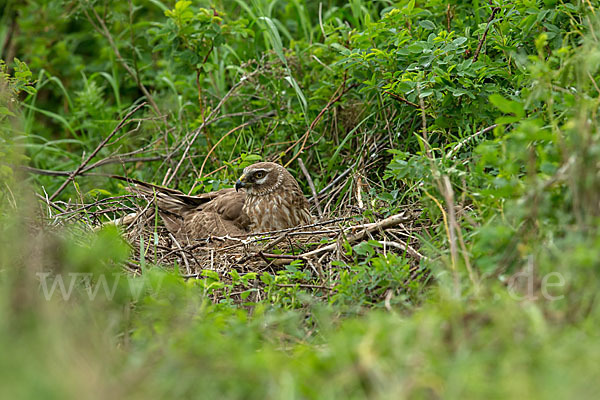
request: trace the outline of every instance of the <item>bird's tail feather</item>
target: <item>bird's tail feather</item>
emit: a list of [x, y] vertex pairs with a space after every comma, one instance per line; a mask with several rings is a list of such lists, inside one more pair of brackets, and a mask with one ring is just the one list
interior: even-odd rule
[[196, 207], [201, 203], [197, 198], [186, 195], [179, 191], [135, 179], [116, 175], [110, 177], [132, 184], [125, 189], [128, 191], [145, 197], [156, 204], [158, 213], [168, 231], [177, 237], [183, 227], [183, 214], [188, 211]]
[[166, 211], [179, 215], [183, 212], [194, 208], [204, 203], [208, 200], [198, 196], [189, 196], [177, 190], [130, 178], [116, 175], [113, 175], [112, 178], [127, 182], [133, 185], [126, 188], [129, 192], [140, 194], [156, 202], [159, 208]]

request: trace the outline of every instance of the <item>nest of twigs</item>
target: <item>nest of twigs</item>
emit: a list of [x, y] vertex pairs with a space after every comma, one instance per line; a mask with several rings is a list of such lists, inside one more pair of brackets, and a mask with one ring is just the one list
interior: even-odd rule
[[[231, 283], [231, 272], [235, 270], [239, 274], [268, 272], [274, 276], [281, 270], [293, 265], [298, 268], [310, 270], [311, 279], [305, 282], [277, 283], [278, 286], [302, 287], [321, 292], [335, 290], [331, 284], [339, 279], [340, 262], [350, 264], [356, 261], [356, 256], [349, 249], [366, 240], [373, 245], [376, 253], [385, 255], [393, 253], [408, 260], [411, 266], [409, 280], [422, 279], [428, 275], [422, 271], [420, 261], [425, 258], [415, 246], [417, 234], [424, 228], [415, 222], [418, 210], [408, 207], [396, 214], [386, 217], [372, 210], [357, 207], [351, 200], [339, 202], [336, 213], [331, 211], [331, 200], [321, 208], [314, 198], [310, 199], [314, 205], [313, 214], [322, 214], [317, 223], [278, 231], [256, 233], [246, 237], [216, 237], [196, 238], [185, 243], [177, 240], [164, 226], [151, 199], [134, 195], [127, 195], [100, 200], [91, 204], [55, 202], [48, 209], [54, 221], [78, 221], [95, 230], [106, 224], [107, 216], [122, 229], [123, 235], [133, 248], [131, 259], [123, 267], [132, 274], [141, 274], [142, 263], [146, 263], [177, 268], [184, 279], [202, 279], [209, 274], [214, 277], [216, 272], [221, 282]], [[260, 289], [266, 284], [257, 279], [255, 289]]]
[[[185, 243], [178, 240], [162, 226], [151, 201], [141, 196], [138, 204], [139, 210], [129, 216], [126, 222], [125, 235], [134, 248], [135, 258], [129, 266], [134, 271], [138, 270], [139, 254], [144, 254], [145, 261], [159, 264], [177, 266], [183, 277], [189, 279], [203, 279], [208, 271], [216, 272], [222, 282], [230, 281], [230, 272], [234, 270], [240, 275], [251, 272], [258, 273], [268, 272], [274, 275], [291, 264], [311, 271], [311, 282], [290, 283], [289, 286], [333, 290], [330, 283], [336, 280], [339, 267], [334, 266], [335, 261], [351, 263], [354, 257], [348, 249], [363, 241], [368, 241], [382, 254], [394, 253], [410, 259], [412, 279], [423, 276], [419, 261], [425, 257], [410, 243], [416, 243], [415, 235], [422, 228], [415, 224], [415, 213], [408, 209], [393, 216], [368, 219], [351, 207], [336, 215], [323, 216], [314, 224], [276, 231], [256, 233], [246, 237], [233, 236], [196, 238]], [[278, 284], [283, 287], [289, 284]]]

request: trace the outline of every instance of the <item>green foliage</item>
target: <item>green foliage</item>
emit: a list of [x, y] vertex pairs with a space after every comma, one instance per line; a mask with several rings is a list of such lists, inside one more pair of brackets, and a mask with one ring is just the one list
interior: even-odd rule
[[158, 44], [153, 48], [153, 52], [162, 52], [166, 59], [173, 60], [175, 70], [184, 73], [194, 70], [208, 72], [213, 69], [214, 64], [207, 62], [208, 58], [214, 50], [222, 47], [227, 42], [227, 36], [234, 34], [240, 34], [242, 38], [246, 38], [254, 32], [245, 28], [247, 21], [242, 19], [238, 21], [230, 21], [224, 24], [223, 19], [217, 11], [193, 7], [191, 1], [178, 1], [173, 10], [166, 10], [164, 15], [168, 17], [167, 22], [158, 29], [153, 29], [149, 31], [154, 37], [153, 41]]
[[2, 188], [0, 192], [0, 216], [4, 213], [12, 201], [14, 206], [15, 197], [9, 193], [10, 190], [8, 185], [14, 184], [14, 177], [13, 170], [6, 164], [17, 164], [23, 162], [24, 158], [17, 145], [20, 134], [17, 124], [20, 113], [19, 102], [19, 95], [23, 92], [35, 95], [36, 91], [32, 86], [32, 73], [25, 63], [15, 57], [13, 71], [9, 74], [7, 64], [0, 58], [0, 160], [4, 161], [0, 166], [0, 184]]
[[[9, 65], [0, 62], [0, 235], [0, 341], [7, 350], [0, 359], [0, 384], [12, 397], [74, 397], [82, 393], [108, 393], [122, 397], [341, 398], [590, 397], [597, 392], [598, 325], [600, 314], [596, 299], [600, 281], [600, 176], [598, 1], [384, 2], [232, 1], [41, 1], [6, 1], [0, 21], [15, 20], [19, 28], [0, 27], [1, 56], [18, 55]], [[417, 264], [403, 244], [369, 240], [350, 245], [342, 241], [333, 271], [317, 271], [299, 259], [284, 267], [257, 272], [203, 270], [198, 278], [182, 279], [179, 269], [155, 265], [144, 254], [156, 241], [140, 238], [141, 277], [121, 270], [131, 250], [113, 229], [85, 233], [77, 222], [62, 230], [33, 220], [40, 213], [24, 190], [31, 187], [43, 197], [60, 187], [65, 178], [38, 174], [21, 179], [15, 164], [56, 171], [74, 171], [130, 110], [142, 101], [150, 103], [97, 154], [92, 169], [162, 183], [166, 171], [177, 171], [165, 183], [195, 193], [229, 186], [242, 168], [258, 160], [275, 159], [283, 164], [301, 155], [319, 191], [350, 166], [352, 178], [327, 200], [333, 209], [368, 204], [365, 218], [389, 216], [409, 208], [421, 230], [406, 242], [425, 256]], [[96, 176], [81, 176], [60, 194], [59, 201], [89, 201], [124, 193], [121, 184]], [[52, 287], [53, 278], [78, 278]]]

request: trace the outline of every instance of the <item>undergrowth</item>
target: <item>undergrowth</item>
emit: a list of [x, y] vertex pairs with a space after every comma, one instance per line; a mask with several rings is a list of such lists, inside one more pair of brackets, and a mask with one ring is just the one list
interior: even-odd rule
[[[110, 1], [0, 1], [0, 205], [0, 362], [2, 395], [13, 397], [64, 397], [351, 398], [472, 398], [476, 397], [591, 398], [598, 390], [598, 308], [600, 187], [598, 1], [527, 1], [347, 1]], [[299, 261], [266, 273], [230, 271], [226, 279], [208, 268], [186, 280], [183, 266], [161, 263], [139, 250], [160, 245], [152, 234], [131, 245], [114, 226], [102, 225], [135, 209], [121, 182], [107, 176], [117, 174], [197, 193], [232, 185], [242, 168], [258, 160], [280, 161], [297, 177], [306, 195], [313, 193], [299, 166], [306, 164], [323, 211], [377, 221], [409, 210], [418, 229], [397, 237], [420, 251], [419, 262], [372, 239], [342, 244], [327, 287], [315, 284], [313, 270]]]

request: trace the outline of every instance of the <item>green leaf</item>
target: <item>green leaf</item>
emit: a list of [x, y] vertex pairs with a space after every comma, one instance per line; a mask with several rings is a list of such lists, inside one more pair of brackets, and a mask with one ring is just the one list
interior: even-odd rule
[[345, 55], [349, 55], [350, 54], [350, 50], [336, 42], [335, 42], [330, 45], [331, 47]]
[[370, 243], [366, 242], [362, 242], [357, 245], [353, 246], [353, 250], [358, 254], [364, 256], [370, 256], [374, 255], [375, 251]]
[[10, 111], [7, 107], [1, 106], [0, 107], [0, 115], [6, 115], [10, 116], [15, 117], [15, 114]]
[[465, 37], [458, 37], [451, 43], [453, 44], [457, 46], [457, 47], [467, 42], [467, 38]]
[[288, 64], [283, 51], [283, 46], [279, 32], [276, 26], [271, 18], [265, 17], [260, 17], [258, 20], [264, 23], [264, 26], [274, 50], [277, 55], [285, 66], [287, 67]]
[[273, 283], [274, 279], [273, 276], [266, 272], [265, 272], [261, 274], [260, 279], [262, 282], [268, 285], [272, 283]]
[[506, 99], [502, 96], [498, 94], [493, 94], [489, 96], [490, 102], [503, 112], [506, 113], [510, 113], [514, 114], [519, 117], [524, 117], [525, 114], [523, 104], [510, 100]]
[[36, 107], [31, 105], [25, 104], [22, 105], [26, 107], [40, 113], [61, 123], [65, 128], [69, 130], [69, 132], [74, 135], [72, 136], [77, 136], [74, 130], [66, 119], [62, 116], [56, 113]]
[[299, 86], [298, 85], [295, 79], [291, 76], [287, 76], [283, 78], [291, 85], [294, 90], [297, 97], [300, 103], [302, 110], [304, 114], [305, 118], [307, 118], [307, 111], [308, 107], [306, 99], [303, 92]]
[[419, 21], [419, 25], [423, 28], [428, 30], [432, 30], [436, 29], [436, 27], [434, 23], [432, 21], [428, 20], [421, 20], [423, 21]]

